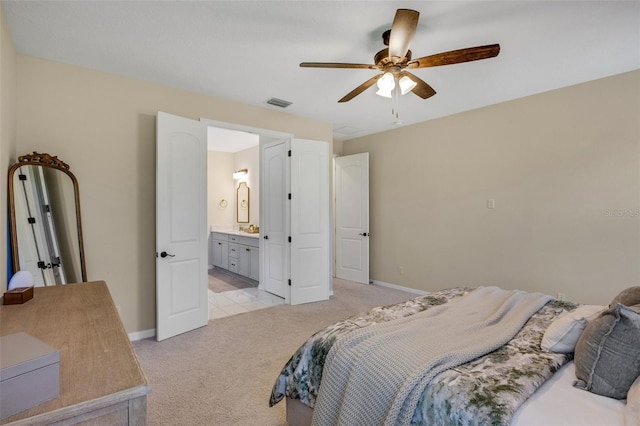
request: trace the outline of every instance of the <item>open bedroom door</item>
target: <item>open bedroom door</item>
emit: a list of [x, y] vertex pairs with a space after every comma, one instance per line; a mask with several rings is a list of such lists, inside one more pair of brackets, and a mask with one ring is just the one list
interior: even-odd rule
[[206, 127], [202, 122], [158, 112], [157, 122], [156, 184], [156, 336], [159, 341], [208, 324], [207, 239], [207, 152]]
[[289, 302], [293, 305], [320, 301], [329, 299], [331, 283], [330, 214], [329, 177], [329, 144], [325, 142], [299, 139], [292, 139], [291, 145], [290, 181], [291, 185], [290, 227], [291, 237], [290, 270], [291, 282]]

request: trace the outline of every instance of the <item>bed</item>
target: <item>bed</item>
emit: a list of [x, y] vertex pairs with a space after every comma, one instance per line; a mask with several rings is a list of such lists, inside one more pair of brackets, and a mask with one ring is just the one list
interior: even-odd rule
[[[576, 377], [574, 349], [594, 321], [609, 306], [589, 307], [554, 299], [544, 295], [486, 287], [446, 289], [393, 305], [375, 308], [369, 312], [340, 321], [313, 335], [293, 354], [276, 379], [269, 402], [273, 406], [286, 398], [288, 424], [295, 425], [447, 424], [545, 425], [640, 424], [637, 407], [640, 403], [640, 350], [624, 348], [631, 357], [631, 371], [626, 371], [625, 385], [633, 399], [611, 398], [573, 387]], [[487, 288], [510, 302], [516, 293], [522, 300], [527, 299], [528, 306], [516, 305], [488, 321], [488, 331], [475, 325], [483, 322], [473, 316], [492, 304], [477, 295]], [[470, 315], [473, 321], [459, 321], [466, 330], [472, 322], [471, 335], [461, 339], [446, 337], [463, 335], [456, 329], [449, 334], [437, 320], [453, 321], [445, 316], [453, 313], [460, 318]], [[508, 321], [512, 330], [504, 334], [492, 326], [510, 315], [516, 310], [519, 317]], [[418, 332], [426, 331], [420, 340], [404, 329], [416, 323]], [[445, 352], [418, 361], [434, 345]], [[409, 376], [396, 379], [397, 369], [410, 371]], [[640, 287], [634, 287], [633, 297], [640, 305]], [[390, 340], [392, 348], [381, 350], [380, 345]], [[548, 343], [551, 329], [555, 331], [554, 341]], [[360, 347], [371, 338], [375, 343]], [[584, 361], [580, 359], [579, 370], [584, 370]], [[391, 393], [388, 400], [378, 394]], [[495, 305], [506, 304], [505, 299], [500, 299]], [[406, 350], [408, 341], [415, 350]]]

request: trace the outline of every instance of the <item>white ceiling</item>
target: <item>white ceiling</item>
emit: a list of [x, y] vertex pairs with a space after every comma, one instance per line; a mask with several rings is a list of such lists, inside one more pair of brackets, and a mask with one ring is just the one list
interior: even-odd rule
[[258, 145], [260, 137], [259, 135], [246, 132], [214, 127], [208, 127], [207, 130], [208, 151], [228, 152], [233, 153], [245, 150]]
[[414, 58], [450, 50], [494, 43], [502, 45], [498, 58], [413, 71], [437, 90], [437, 95], [424, 101], [411, 93], [401, 98], [399, 109], [402, 126], [640, 68], [640, 2], [636, 1], [392, 1], [33, 1], [2, 0], [13, 39], [19, 53], [149, 81], [272, 109], [281, 109], [265, 103], [274, 96], [294, 103], [283, 111], [333, 123], [335, 140], [343, 140], [394, 128], [390, 100], [376, 96], [372, 87], [348, 103], [338, 104], [337, 100], [377, 72], [365, 69], [326, 69], [298, 68], [302, 61], [372, 63], [374, 54], [383, 48], [381, 33], [390, 27], [397, 7], [419, 10], [420, 20], [411, 48]]

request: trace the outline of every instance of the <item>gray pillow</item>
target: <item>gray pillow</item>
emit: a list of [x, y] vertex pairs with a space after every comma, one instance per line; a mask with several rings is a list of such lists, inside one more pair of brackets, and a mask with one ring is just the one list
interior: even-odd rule
[[574, 386], [597, 394], [618, 399], [625, 399], [628, 391], [635, 380], [640, 374], [640, 314], [633, 308], [618, 304], [611, 309], [605, 311], [589, 322], [576, 344], [575, 357], [576, 376], [578, 380], [574, 382]]

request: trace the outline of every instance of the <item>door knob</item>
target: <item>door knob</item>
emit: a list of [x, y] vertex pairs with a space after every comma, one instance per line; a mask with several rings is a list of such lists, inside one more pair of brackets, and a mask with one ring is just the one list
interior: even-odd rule
[[163, 251], [163, 253], [162, 251], [160, 255], [161, 257], [162, 258], [171, 257], [175, 257], [175, 255], [170, 254], [165, 251]]
[[370, 235], [366, 232], [362, 233], [359, 234], [359, 235], [367, 237], [368, 236]]
[[265, 235], [263, 238], [266, 240], [268, 240], [269, 236], [268, 238], [268, 235]]

